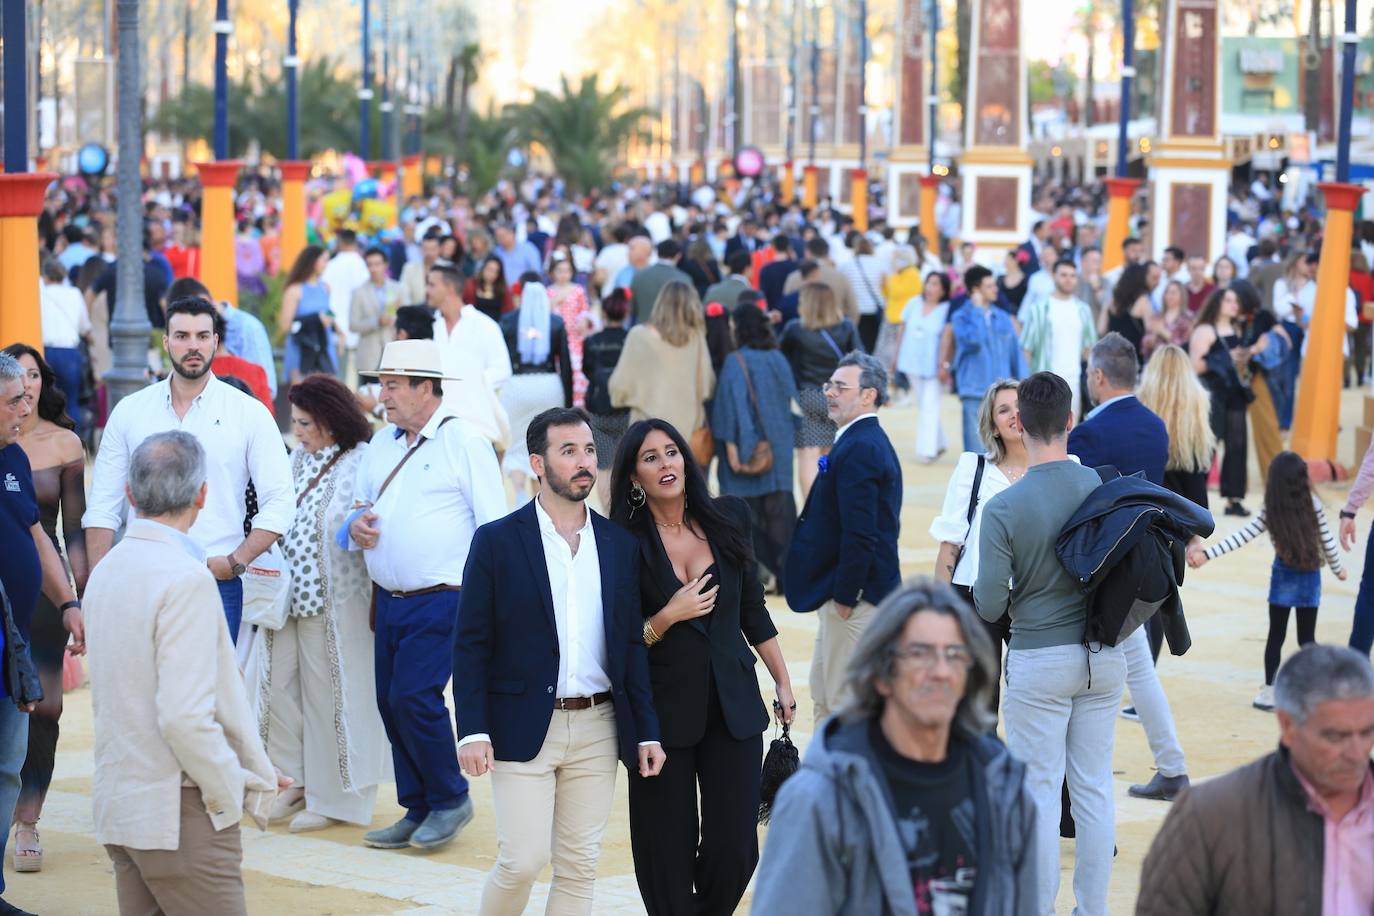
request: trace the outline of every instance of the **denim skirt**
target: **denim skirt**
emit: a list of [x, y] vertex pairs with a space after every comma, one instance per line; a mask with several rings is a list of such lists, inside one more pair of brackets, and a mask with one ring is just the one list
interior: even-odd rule
[[1320, 604], [1321, 592], [1321, 581], [1320, 570], [1304, 571], [1296, 570], [1276, 558], [1273, 562], [1271, 573], [1271, 582], [1268, 600], [1270, 604], [1286, 607], [1316, 607]]

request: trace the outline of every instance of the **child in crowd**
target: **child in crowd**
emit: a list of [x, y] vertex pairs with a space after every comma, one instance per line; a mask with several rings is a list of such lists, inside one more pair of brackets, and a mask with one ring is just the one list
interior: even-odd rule
[[1324, 560], [1340, 581], [1348, 576], [1340, 562], [1321, 500], [1311, 487], [1305, 460], [1292, 451], [1283, 451], [1274, 458], [1269, 469], [1263, 508], [1254, 520], [1225, 539], [1204, 550], [1195, 546], [1189, 553], [1189, 565], [1194, 568], [1246, 544], [1268, 529], [1275, 551], [1269, 593], [1269, 630], [1264, 655], [1265, 685], [1252, 704], [1258, 709], [1273, 710], [1273, 685], [1287, 631], [1290, 610], [1296, 609], [1298, 641], [1301, 647], [1315, 642], [1315, 623], [1321, 596], [1320, 568]]

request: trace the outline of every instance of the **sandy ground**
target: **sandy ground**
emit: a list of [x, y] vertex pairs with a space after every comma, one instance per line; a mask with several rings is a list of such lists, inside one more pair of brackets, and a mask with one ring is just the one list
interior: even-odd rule
[[[474, 914], [484, 875], [493, 863], [495, 844], [489, 779], [472, 784], [477, 817], [454, 844], [433, 854], [375, 851], [360, 846], [361, 828], [339, 827], [297, 838], [278, 827], [266, 833], [244, 827], [244, 873], [250, 911], [265, 914]], [[1184, 599], [1195, 645], [1184, 658], [1162, 656], [1158, 670], [1172, 703], [1193, 780], [1218, 775], [1274, 748], [1277, 731], [1272, 717], [1249, 706], [1261, 683], [1268, 572], [1273, 550], [1262, 540], [1189, 576]], [[90, 801], [92, 730], [90, 695], [84, 688], [67, 696], [55, 778], [41, 824], [46, 860], [41, 874], [15, 875], [10, 855], [5, 860], [6, 900], [40, 914], [103, 914], [116, 912], [111, 866], [92, 836]], [[1140, 865], [1168, 805], [1128, 798], [1127, 786], [1150, 778], [1152, 762], [1141, 726], [1118, 719], [1115, 765], [1119, 855], [1111, 879], [1111, 913], [1131, 913], [1138, 888]], [[903, 458], [906, 489], [901, 542], [904, 572], [925, 575], [934, 565], [936, 546], [926, 534], [958, 455], [953, 451], [928, 468], [912, 461], [915, 410], [899, 407], [884, 411], [881, 419]], [[624, 776], [622, 772], [601, 858], [595, 914], [642, 913], [630, 856]], [[812, 729], [807, 674], [815, 624], [810, 616], [791, 614], [779, 598], [769, 600], [788, 660], [801, 714], [794, 734], [804, 749]], [[1350, 558], [1355, 568], [1344, 584], [1325, 572], [1326, 597], [1318, 623], [1319, 641], [1345, 642], [1363, 558], [1363, 523], [1360, 544]], [[1353, 461], [1353, 432], [1363, 406], [1358, 392], [1343, 397], [1342, 458]], [[1072, 842], [1064, 841], [1059, 911], [1071, 911]], [[381, 789], [374, 825], [384, 825], [400, 815], [391, 785]], [[952, 442], [960, 441], [957, 402], [945, 400], [944, 426]], [[1343, 485], [1323, 490], [1332, 521], [1344, 498]], [[542, 913], [547, 884], [538, 884], [527, 912]], [[1250, 506], [1257, 509], [1261, 497], [1252, 458]], [[1240, 519], [1219, 518], [1221, 535], [1240, 526]], [[1296, 647], [1291, 627], [1287, 651]]]

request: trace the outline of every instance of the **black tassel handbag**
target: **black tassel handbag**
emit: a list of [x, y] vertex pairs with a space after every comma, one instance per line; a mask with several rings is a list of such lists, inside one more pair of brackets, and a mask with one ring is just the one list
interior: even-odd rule
[[[761, 778], [761, 788], [758, 820], [759, 824], [767, 824], [771, 816], [772, 808], [778, 792], [783, 783], [799, 769], [800, 763], [799, 751], [790, 739], [790, 724], [783, 722], [781, 736], [773, 740], [763, 762]], [[778, 708], [776, 700], [773, 705]]]

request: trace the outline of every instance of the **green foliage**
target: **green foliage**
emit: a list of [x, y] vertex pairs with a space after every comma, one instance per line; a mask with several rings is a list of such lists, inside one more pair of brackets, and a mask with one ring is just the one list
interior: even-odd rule
[[432, 111], [425, 121], [425, 149], [450, 157], [458, 164], [466, 168], [468, 174], [466, 188], [470, 193], [479, 194], [492, 188], [502, 176], [506, 168], [508, 151], [516, 144], [516, 132], [510, 118], [489, 107], [486, 115], [470, 113], [467, 118], [466, 135], [460, 139], [446, 129], [441, 111]]
[[[348, 150], [357, 148], [359, 110], [355, 84], [340, 77], [335, 63], [326, 58], [302, 64], [298, 80], [300, 119], [300, 155], [305, 159], [329, 149]], [[287, 152], [287, 111], [284, 79], [251, 72], [229, 87], [229, 154], [235, 157], [246, 155], [251, 141], [256, 139], [264, 152], [283, 159]], [[182, 140], [211, 139], [214, 119], [213, 89], [204, 85], [190, 84], [182, 95], [162, 105], [149, 124], [150, 128]], [[375, 152], [380, 143], [379, 107], [374, 98], [372, 140]]]
[[522, 140], [540, 142], [549, 151], [559, 172], [574, 191], [603, 186], [609, 182], [617, 152], [631, 137], [647, 135], [641, 124], [652, 113], [646, 108], [623, 108], [630, 92], [623, 84], [602, 92], [596, 75], [584, 76], [576, 89], [563, 76], [560, 95], [538, 89], [530, 103], [509, 106], [507, 110]]

